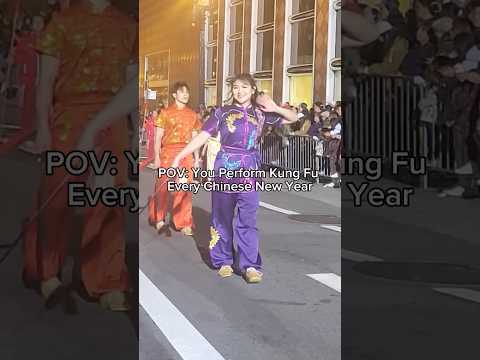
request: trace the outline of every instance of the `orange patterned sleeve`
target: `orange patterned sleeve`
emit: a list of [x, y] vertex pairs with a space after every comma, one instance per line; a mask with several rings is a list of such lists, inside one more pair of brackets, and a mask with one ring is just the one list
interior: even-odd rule
[[202, 128], [202, 124], [201, 122], [198, 114], [194, 113], [195, 118], [194, 122], [193, 131], [200, 132], [201, 128]]
[[164, 110], [162, 110], [155, 120], [154, 123], [156, 127], [164, 128], [165, 126], [167, 116]]
[[66, 30], [64, 18], [58, 14], [54, 14], [51, 20], [45, 29], [40, 35], [35, 45], [36, 50], [42, 54], [43, 54], [59, 58], [62, 56], [63, 51], [65, 47], [65, 40]]

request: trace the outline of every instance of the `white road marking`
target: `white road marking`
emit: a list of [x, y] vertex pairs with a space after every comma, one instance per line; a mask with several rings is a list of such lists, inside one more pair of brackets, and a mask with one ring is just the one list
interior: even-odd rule
[[140, 304], [172, 345], [183, 360], [225, 360], [223, 356], [213, 347], [185, 317], [168, 299], [150, 280], [139, 268], [139, 300]]
[[379, 262], [384, 261], [383, 259], [373, 256], [361, 253], [343, 249], [341, 249], [341, 257], [344, 259], [356, 262], [369, 261], [375, 261]]
[[260, 206], [275, 211], [288, 215], [300, 215], [300, 213], [286, 209], [281, 208], [264, 202], [260, 201]]
[[338, 232], [341, 232], [341, 226], [333, 225], [321, 225], [321, 227], [326, 229]]
[[433, 288], [434, 291], [444, 294], [449, 295], [478, 303], [480, 303], [480, 291], [470, 290], [472, 289], [460, 288]]
[[323, 273], [319, 274], [307, 274], [307, 276], [335, 290], [336, 291], [341, 293], [341, 277], [333, 273]]

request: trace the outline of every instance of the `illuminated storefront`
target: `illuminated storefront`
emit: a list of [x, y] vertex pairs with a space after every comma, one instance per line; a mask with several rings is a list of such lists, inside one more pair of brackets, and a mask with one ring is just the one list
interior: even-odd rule
[[340, 28], [340, 0], [176, 0], [141, 0], [140, 5], [140, 61], [141, 95], [149, 105], [157, 106], [169, 98], [169, 89], [175, 81], [187, 81], [191, 88], [191, 107], [197, 107], [201, 102], [207, 105], [218, 105], [230, 101], [230, 81], [236, 73], [247, 72], [253, 75], [259, 89], [272, 96], [279, 103], [289, 102], [295, 105], [305, 101], [310, 107], [314, 101], [334, 101], [340, 99]]
[[199, 88], [201, 72], [199, 55], [200, 45], [200, 27], [195, 22], [195, 15], [194, 1], [162, 0], [143, 0], [139, 1], [140, 19], [139, 49], [140, 55], [140, 94], [142, 98], [142, 104], [147, 106], [148, 111], [156, 109], [160, 104], [169, 105], [172, 101], [170, 90], [175, 81], [183, 81], [188, 83], [191, 89], [191, 95], [190, 106], [194, 108], [198, 106], [199, 100]]
[[338, 27], [340, 23], [340, 1], [323, 0], [211, 0], [205, 12], [204, 49], [205, 56], [204, 101], [209, 105], [230, 101], [230, 81], [234, 74], [247, 71], [254, 76], [259, 89], [269, 94], [278, 102], [289, 102], [296, 105], [304, 101], [310, 106], [316, 101], [330, 101], [340, 100], [340, 44]]

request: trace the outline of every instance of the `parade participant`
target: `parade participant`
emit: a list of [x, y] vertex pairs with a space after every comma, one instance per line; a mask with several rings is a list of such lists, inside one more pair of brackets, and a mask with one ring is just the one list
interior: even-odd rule
[[141, 171], [144, 167], [155, 168], [153, 161], [155, 157], [154, 152], [155, 127], [154, 123], [158, 116], [158, 110], [153, 110], [144, 120], [143, 128], [145, 132], [147, 139], [147, 147], [146, 158], [140, 164], [140, 169]]
[[[218, 176], [220, 167], [232, 170], [246, 169], [251, 170], [260, 169], [260, 156], [257, 146], [264, 125], [276, 125], [289, 124], [297, 121], [297, 116], [293, 111], [282, 108], [266, 95], [258, 95], [254, 79], [248, 74], [242, 74], [235, 77], [232, 83], [233, 104], [217, 108], [203, 126], [202, 132], [189, 143], [176, 157], [173, 162], [172, 167], [177, 167], [184, 158], [207, 142], [209, 138], [220, 133], [221, 148], [217, 155], [214, 167], [216, 183], [254, 184], [258, 179], [252, 178], [242, 178], [226, 179]], [[233, 224], [235, 209], [237, 209], [237, 216], [235, 228], [240, 269], [248, 283], [257, 283], [261, 281], [263, 275], [261, 271], [262, 261], [259, 252], [259, 240], [256, 225], [256, 213], [259, 206], [259, 195], [253, 186], [252, 191], [240, 192], [234, 192], [212, 191], [212, 200], [210, 256], [213, 267], [218, 268], [220, 277], [227, 277], [232, 275], [233, 253], [232, 254], [234, 231]]]
[[[90, 136], [83, 135], [91, 119], [104, 110], [117, 93], [122, 92], [127, 79], [138, 75], [137, 34], [137, 24], [105, 0], [81, 0], [63, 11], [55, 14], [39, 39], [36, 47], [40, 54], [40, 76], [38, 88], [36, 146], [39, 151], [54, 150], [66, 153], [76, 149], [80, 136], [84, 136], [83, 145], [87, 149]], [[38, 194], [38, 207], [48, 204], [42, 211], [39, 219], [28, 227], [24, 247], [24, 267], [23, 276], [26, 285], [37, 283], [47, 307], [55, 306], [65, 293], [65, 287], [59, 277], [65, 259], [67, 255], [74, 222], [74, 210], [68, 207], [68, 185], [64, 182], [68, 174], [65, 168], [56, 168], [51, 176], [43, 176]], [[130, 288], [125, 258], [125, 216], [123, 208], [99, 204], [85, 209], [79, 257], [81, 281], [88, 296], [99, 301], [102, 306], [113, 311], [125, 311], [130, 309], [126, 295]], [[127, 117], [120, 121], [111, 121], [110, 116], [105, 116], [108, 121], [101, 119], [101, 125], [113, 124], [102, 131], [99, 152], [109, 150], [118, 160], [116, 167], [119, 176], [109, 178], [113, 186], [123, 187], [126, 183], [128, 162], [123, 153], [128, 147]], [[72, 181], [87, 181], [85, 177], [74, 177]], [[93, 129], [99, 124], [95, 120]]]
[[[198, 132], [201, 128], [201, 124], [196, 113], [191, 109], [187, 107], [190, 95], [188, 84], [179, 82], [173, 85], [172, 94], [175, 101], [173, 105], [162, 111], [155, 122], [156, 129], [155, 134], [155, 168], [165, 168], [169, 167], [175, 157]], [[173, 192], [173, 203], [172, 216], [173, 224], [176, 229], [180, 229], [183, 234], [189, 236], [193, 236], [192, 201], [192, 192]], [[163, 229], [168, 208], [168, 194], [165, 174], [156, 179], [154, 200], [150, 202], [149, 209], [149, 223], [159, 231]], [[198, 150], [195, 153], [195, 160], [190, 156], [183, 159], [181, 166], [189, 170], [187, 182], [193, 182], [193, 176], [191, 168], [199, 166], [199, 159]]]

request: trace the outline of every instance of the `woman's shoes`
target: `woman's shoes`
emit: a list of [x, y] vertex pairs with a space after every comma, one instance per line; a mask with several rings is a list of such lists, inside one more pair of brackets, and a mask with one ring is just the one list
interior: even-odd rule
[[67, 289], [60, 281], [56, 276], [40, 283], [40, 291], [45, 301], [45, 305], [46, 309], [51, 309], [63, 302], [64, 302], [67, 294]]
[[220, 277], [224, 278], [232, 276], [233, 272], [233, 270], [231, 266], [229, 265], [224, 265], [219, 269], [218, 273], [220, 276]]
[[181, 233], [186, 236], [193, 236], [193, 232], [191, 227], [186, 227], [181, 229]]
[[263, 273], [252, 267], [250, 267], [246, 269], [245, 276], [245, 280], [249, 283], [254, 284], [252, 283], [257, 283], [261, 282], [263, 275]]
[[[251, 284], [258, 283], [262, 281], [263, 273], [252, 267], [248, 267], [250, 268], [247, 268], [244, 274], [244, 279], [245, 277], [246, 282]], [[231, 265], [222, 265], [218, 272], [218, 275], [223, 278], [225, 278], [229, 277], [233, 275], [234, 271]]]
[[102, 308], [112, 311], [119, 312], [125, 312], [130, 310], [130, 306], [125, 293], [120, 291], [111, 291], [101, 296], [99, 302]]
[[165, 221], [160, 221], [155, 224], [155, 228], [159, 233], [162, 230], [165, 225]]

